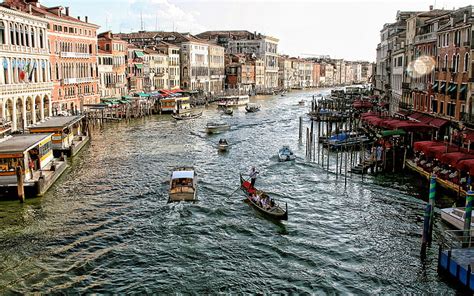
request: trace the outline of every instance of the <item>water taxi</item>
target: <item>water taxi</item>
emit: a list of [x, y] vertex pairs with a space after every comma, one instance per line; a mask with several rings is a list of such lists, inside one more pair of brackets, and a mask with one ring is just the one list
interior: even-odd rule
[[227, 150], [229, 147], [229, 145], [226, 139], [220, 139], [218, 145], [218, 150], [221, 151], [227, 151]]
[[190, 98], [189, 96], [168, 96], [170, 97], [161, 98], [160, 101], [160, 107], [161, 113], [173, 113], [180, 114], [184, 113], [189, 112], [191, 111]]
[[179, 167], [172, 171], [170, 180], [169, 197], [168, 202], [191, 201], [197, 201], [197, 178], [193, 167]]
[[[445, 208], [441, 209], [441, 219], [457, 229], [462, 230], [464, 229], [465, 217], [465, 208], [463, 207], [459, 207], [455, 208]], [[471, 223], [471, 229], [474, 229], [474, 221], [472, 222]]]
[[278, 154], [279, 160], [280, 162], [285, 161], [291, 161], [296, 159], [296, 155], [293, 153], [289, 147], [290, 146], [284, 146], [279, 150]]
[[52, 140], [52, 147], [54, 156], [59, 157], [63, 153], [68, 156], [74, 156], [88, 143], [90, 139], [89, 137], [83, 121], [84, 117], [82, 114], [78, 116], [64, 116], [52, 117], [46, 120], [28, 128], [31, 134], [53, 133]]
[[252, 113], [259, 111], [260, 111], [261, 106], [257, 104], [253, 103], [248, 103], [245, 108], [247, 112]]
[[228, 123], [224, 123], [208, 122], [206, 126], [206, 129], [207, 133], [211, 134], [214, 133], [219, 133], [230, 129], [230, 125]]
[[247, 95], [237, 95], [235, 96], [229, 96], [221, 97], [218, 103], [218, 107], [219, 106], [231, 107], [244, 106], [249, 103], [249, 96]]
[[52, 133], [46, 134], [27, 134], [8, 136], [0, 142], [0, 193], [7, 198], [16, 198], [18, 190], [18, 178], [16, 170], [19, 169], [23, 183], [25, 195], [31, 197], [44, 194], [65, 170], [67, 166], [67, 161], [53, 158], [52, 141]]

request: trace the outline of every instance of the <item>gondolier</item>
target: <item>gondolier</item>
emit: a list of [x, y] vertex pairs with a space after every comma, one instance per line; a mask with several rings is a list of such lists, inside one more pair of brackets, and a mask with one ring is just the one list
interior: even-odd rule
[[252, 167], [249, 173], [249, 177], [251, 178], [251, 188], [256, 188], [254, 187], [257, 176], [259, 173], [256, 169], [255, 167]]

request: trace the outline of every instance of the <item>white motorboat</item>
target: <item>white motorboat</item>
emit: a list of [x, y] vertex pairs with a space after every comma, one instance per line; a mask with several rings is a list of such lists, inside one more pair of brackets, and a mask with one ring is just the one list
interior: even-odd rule
[[[441, 209], [441, 216], [442, 220], [443, 220], [457, 229], [462, 230], [464, 229], [465, 208], [463, 207], [457, 207], [455, 208], [447, 208]], [[471, 223], [471, 229], [474, 229], [474, 221], [472, 222]]]
[[245, 108], [247, 112], [251, 113], [259, 111], [261, 107], [260, 105], [253, 103], [248, 103]]
[[168, 202], [191, 201], [197, 201], [197, 177], [193, 167], [178, 167], [172, 171], [170, 180], [169, 197]]
[[279, 161], [291, 161], [296, 159], [296, 155], [293, 153], [289, 147], [290, 146], [283, 146], [279, 151], [278, 153]]
[[221, 151], [227, 151], [227, 150], [229, 147], [229, 145], [226, 139], [220, 139], [218, 145], [218, 150]]
[[206, 126], [206, 131], [211, 134], [214, 133], [219, 133], [230, 129], [230, 125], [228, 123], [224, 123], [208, 122]]
[[221, 97], [218, 103], [218, 106], [231, 107], [244, 106], [249, 103], [249, 96], [247, 95], [237, 95], [233, 96], [229, 96]]

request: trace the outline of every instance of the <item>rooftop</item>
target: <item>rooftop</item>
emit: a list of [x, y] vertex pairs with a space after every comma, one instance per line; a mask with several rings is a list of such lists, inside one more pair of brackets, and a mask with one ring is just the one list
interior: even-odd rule
[[29, 128], [30, 130], [48, 128], [64, 128], [70, 126], [79, 121], [84, 117], [83, 115], [80, 115], [76, 116], [64, 116], [52, 117], [47, 120]]
[[22, 135], [16, 135], [0, 143], [0, 154], [15, 153], [20, 152], [24, 152], [29, 150], [38, 144], [45, 139], [51, 136], [53, 134], [26, 134]]

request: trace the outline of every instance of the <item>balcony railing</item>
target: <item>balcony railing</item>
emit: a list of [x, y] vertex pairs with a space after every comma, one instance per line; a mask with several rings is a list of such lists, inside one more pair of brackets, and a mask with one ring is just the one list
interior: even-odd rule
[[88, 53], [70, 52], [60, 52], [60, 57], [65, 58], [90, 58], [91, 55]]
[[437, 37], [435, 32], [431, 32], [431, 33], [424, 34], [416, 36], [415, 39], [415, 43], [427, 42], [436, 41]]
[[411, 86], [412, 86], [413, 89], [416, 89], [420, 91], [427, 91], [427, 84], [422, 82], [412, 82]]
[[19, 46], [7, 44], [4, 44], [0, 45], [0, 50], [4, 51], [20, 53], [30, 53], [39, 54], [48, 55], [48, 52], [46, 48], [35, 48], [24, 46]]
[[87, 77], [83, 78], [67, 78], [63, 79], [63, 84], [69, 84], [82, 83], [86, 83], [95, 81], [95, 79], [91, 77]]
[[41, 82], [39, 83], [28, 83], [8, 84], [0, 85], [0, 92], [1, 94], [14, 93], [24, 93], [37, 91], [42, 90], [51, 90], [53, 86], [53, 82]]

